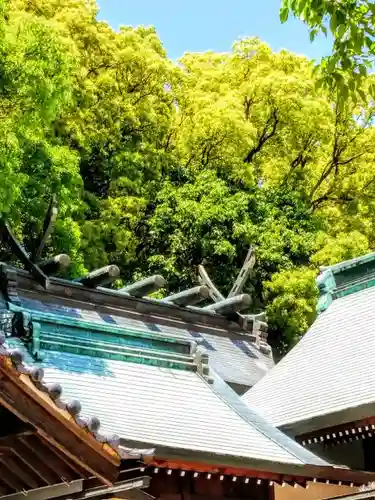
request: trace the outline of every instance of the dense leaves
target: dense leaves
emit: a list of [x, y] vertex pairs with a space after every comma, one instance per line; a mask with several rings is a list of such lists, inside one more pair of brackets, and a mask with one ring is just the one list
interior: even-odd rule
[[267, 309], [272, 339], [282, 350], [293, 344], [313, 320], [317, 293], [314, 280], [320, 266], [365, 253], [373, 247], [375, 195], [373, 107], [372, 100], [337, 102], [336, 95], [317, 86], [311, 61], [284, 51], [276, 53], [255, 38], [238, 41], [230, 54], [186, 54], [177, 65], [169, 60], [153, 28], [121, 28], [117, 33], [98, 19], [95, 3], [83, 0], [10, 0], [0, 3], [0, 61], [1, 69], [0, 92], [0, 177], [0, 211], [8, 216], [25, 245], [40, 228], [51, 194], [57, 195], [60, 208], [60, 219], [47, 249], [48, 253], [68, 252], [75, 261], [70, 273], [73, 277], [110, 262], [120, 266], [123, 283], [158, 272], [168, 279], [167, 294], [197, 283], [197, 265], [204, 262], [218, 287], [228, 293], [251, 243], [257, 245], [257, 265], [247, 289], [254, 297], [253, 311]]
[[321, 76], [321, 82], [332, 88], [338, 87], [342, 100], [347, 99], [349, 92], [354, 96], [358, 95], [365, 99], [366, 86], [375, 97], [375, 87], [373, 83], [368, 84], [365, 79], [369, 71], [373, 68], [375, 53], [375, 2], [367, 0], [282, 0], [280, 16], [282, 22], [286, 22], [290, 12], [305, 22], [309, 26], [311, 42], [320, 33], [333, 36], [333, 48], [331, 56], [324, 57], [320, 64]]

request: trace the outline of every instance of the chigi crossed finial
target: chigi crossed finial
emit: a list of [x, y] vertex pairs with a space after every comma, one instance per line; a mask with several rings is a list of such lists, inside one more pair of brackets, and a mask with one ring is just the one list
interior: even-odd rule
[[[5, 218], [0, 218], [0, 237], [3, 242], [8, 245], [11, 251], [30, 273], [33, 277], [43, 288], [47, 289], [49, 284], [48, 276], [57, 274], [70, 265], [70, 257], [64, 253], [45, 260], [41, 260], [42, 253], [48, 239], [52, 233], [54, 228], [58, 213], [57, 201], [55, 195], [53, 195], [47, 211], [41, 232], [31, 243], [27, 249], [21, 244], [13, 232], [8, 222]], [[101, 285], [108, 285], [117, 279], [120, 275], [120, 271], [118, 267], [114, 265], [110, 265], [93, 271], [85, 276], [74, 281], [88, 287], [95, 288]]]
[[[197, 308], [198, 304], [209, 298], [214, 302], [204, 306], [199, 310], [219, 314], [234, 320], [239, 320], [245, 328], [250, 327], [248, 323], [261, 322], [265, 320], [265, 313], [255, 314], [240, 314], [250, 308], [252, 301], [251, 295], [242, 292], [255, 263], [255, 247], [251, 246], [241, 269], [227, 297], [223, 296], [212, 281], [203, 265], [198, 265], [199, 286], [170, 295], [160, 301], [184, 307]], [[31, 274], [38, 284], [47, 290], [49, 283], [49, 276], [56, 274], [70, 265], [69, 255], [61, 254], [42, 261], [42, 254], [48, 239], [53, 231], [58, 213], [56, 197], [53, 196], [49, 205], [40, 234], [34, 239], [29, 244], [27, 249], [22, 245], [13, 232], [6, 218], [0, 218], [0, 237], [3, 242], [8, 245], [12, 253], [24, 266], [27, 271]], [[74, 281], [86, 287], [95, 288], [113, 283], [120, 275], [120, 269], [114, 265], [109, 265], [91, 272]], [[149, 277], [118, 290], [119, 293], [142, 298], [152, 292], [163, 287], [166, 283], [163, 277], [158, 275]]]
[[227, 297], [224, 297], [212, 281], [203, 265], [198, 265], [199, 282], [208, 288], [210, 298], [215, 302], [207, 306], [203, 309], [214, 311], [224, 315], [235, 314], [245, 321], [248, 319], [255, 320], [265, 320], [265, 313], [261, 313], [256, 315], [242, 315], [241, 312], [247, 309], [251, 306], [252, 300], [249, 294], [242, 293], [244, 287], [256, 262], [255, 255], [255, 247], [251, 246], [241, 269]]

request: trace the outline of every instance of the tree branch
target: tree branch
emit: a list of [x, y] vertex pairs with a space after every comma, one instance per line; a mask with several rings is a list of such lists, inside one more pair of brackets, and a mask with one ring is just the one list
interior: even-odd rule
[[261, 133], [258, 137], [258, 141], [256, 145], [251, 149], [245, 157], [243, 161], [246, 163], [250, 163], [254, 160], [255, 155], [259, 153], [266, 142], [268, 141], [275, 135], [279, 121], [278, 116], [278, 111], [275, 107], [269, 116], [265, 125]]

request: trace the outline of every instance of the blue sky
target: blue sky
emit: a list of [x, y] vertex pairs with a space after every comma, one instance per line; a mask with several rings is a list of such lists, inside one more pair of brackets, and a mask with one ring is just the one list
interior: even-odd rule
[[156, 27], [159, 36], [172, 59], [177, 59], [186, 52], [200, 52], [208, 50], [214, 50], [220, 52], [229, 51], [233, 42], [240, 37], [249, 36], [258, 36], [271, 45], [274, 50], [284, 48], [300, 54], [304, 54], [311, 58], [316, 59], [330, 52], [330, 42], [323, 37], [311, 44], [307, 29], [299, 20], [291, 19], [285, 25], [281, 25], [278, 15], [280, 0], [156, 0], [98, 0], [100, 8], [100, 18], [106, 20], [116, 29], [121, 25], [152, 25]]

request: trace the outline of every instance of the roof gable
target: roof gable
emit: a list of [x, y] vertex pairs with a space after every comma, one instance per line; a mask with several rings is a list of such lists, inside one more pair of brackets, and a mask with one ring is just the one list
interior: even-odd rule
[[[238, 397], [208, 365], [208, 356], [199, 349], [194, 341], [158, 337], [155, 333], [142, 332], [139, 336], [133, 331], [87, 321], [75, 321], [68, 317], [57, 317], [44, 311], [24, 312], [13, 306], [13, 329], [23, 340], [11, 337], [7, 341], [22, 346], [26, 342], [29, 346], [27, 359], [32, 362], [35, 354], [43, 368], [46, 382], [59, 380], [63, 386], [65, 398], [74, 394], [90, 412], [95, 411], [98, 415], [104, 432], [110, 429], [128, 442], [147, 445], [185, 450], [190, 449], [215, 455], [246, 459], [251, 463], [272, 461], [298, 465], [302, 465], [306, 456], [319, 466], [325, 463], [264, 422], [248, 410]], [[124, 418], [117, 418], [122, 413]]]
[[[209, 363], [209, 357], [191, 342], [188, 352], [183, 353], [187, 345], [186, 341], [166, 339], [165, 345], [174, 345], [174, 352], [160, 351], [160, 338], [158, 346], [137, 346], [137, 357], [113, 357], [104, 352], [107, 346], [103, 346], [103, 355], [96, 355], [98, 347], [94, 345], [91, 355], [78, 353], [74, 342], [65, 350], [61, 350], [53, 338], [45, 339], [45, 325], [49, 324], [44, 315], [39, 313], [34, 317], [29, 312], [15, 320], [18, 311], [5, 313], [13, 317], [11, 332], [19, 334], [17, 324], [20, 319], [24, 319], [30, 330], [30, 319], [33, 339], [35, 327], [37, 331], [39, 365], [44, 368], [44, 379], [46, 383], [59, 380], [64, 388], [62, 398], [77, 397], [87, 412], [96, 414], [100, 419], [102, 432], [114, 431], [128, 447], [156, 447], [155, 460], [197, 463], [241, 471], [240, 474], [269, 473], [277, 475], [278, 480], [296, 481], [314, 477], [351, 482], [367, 482], [370, 476], [353, 473], [345, 467], [334, 467], [306, 450], [271, 425], [245, 405], [237, 395], [212, 369]], [[35, 363], [35, 350], [25, 349], [25, 342], [30, 341], [30, 334], [21, 339], [13, 336], [7, 337], [7, 343], [22, 349], [27, 363]], [[70, 318], [59, 318], [57, 336], [75, 337]], [[98, 324], [86, 322], [83, 329], [89, 339]], [[165, 363], [167, 354], [178, 357], [178, 365]], [[128, 332], [124, 329], [121, 334], [125, 337], [134, 338], [134, 332]], [[147, 362], [151, 351], [154, 356], [152, 362]], [[147, 337], [152, 340], [152, 336], [149, 332]], [[121, 345], [115, 348], [123, 349]]]
[[[109, 265], [92, 271], [86, 275], [71, 281], [50, 277], [69, 267], [70, 259], [68, 255], [62, 254], [51, 257], [45, 260], [41, 259], [44, 247], [54, 227], [58, 212], [56, 197], [52, 197], [44, 222], [42, 231], [36, 238], [30, 237], [27, 250], [18, 240], [7, 221], [0, 217], [0, 237], [27, 272], [0, 263], [1, 291], [4, 298], [13, 305], [22, 305], [22, 294], [33, 299], [43, 296], [42, 302], [52, 294], [53, 300], [64, 304], [76, 301], [90, 304], [92, 308], [98, 308], [105, 314], [104, 309], [118, 308], [126, 311], [128, 317], [140, 316], [144, 318], [156, 317], [164, 325], [171, 325], [179, 330], [203, 334], [214, 332], [233, 340], [231, 334], [246, 337], [245, 343], [254, 345], [252, 350], [246, 346], [229, 345], [233, 355], [237, 350], [237, 358], [243, 357], [242, 370], [228, 369], [227, 354], [226, 350], [212, 348], [216, 353], [217, 368], [226, 380], [242, 392], [263, 376], [267, 363], [257, 362], [257, 358], [264, 357], [273, 366], [272, 351], [267, 342], [267, 326], [264, 322], [264, 313], [241, 314], [245, 311], [249, 312], [252, 301], [251, 295], [242, 292], [255, 264], [255, 248], [250, 248], [229, 294], [225, 297], [216, 287], [202, 264], [197, 267], [197, 286], [168, 295], [161, 300], [151, 299], [148, 295], [167, 286], [165, 279], [159, 275], [150, 276], [134, 283], [129, 284], [119, 290], [109, 288], [120, 276], [120, 268], [114, 265]], [[210, 342], [201, 336], [200, 342], [206, 350]], [[259, 355], [250, 355], [257, 351]]]

